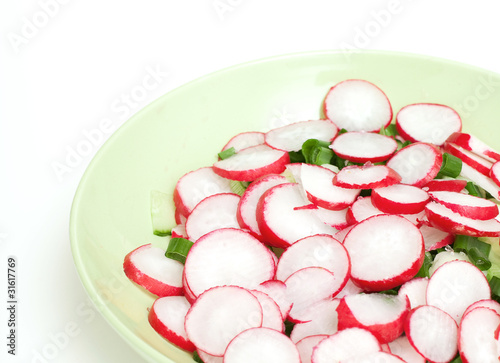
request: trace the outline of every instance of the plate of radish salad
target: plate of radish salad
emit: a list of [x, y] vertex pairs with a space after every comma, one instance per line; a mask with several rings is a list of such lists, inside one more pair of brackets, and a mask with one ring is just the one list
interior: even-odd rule
[[[313, 362], [497, 362], [500, 358], [500, 215], [500, 153], [472, 133], [463, 132], [461, 115], [450, 105], [426, 102], [408, 104], [395, 111], [383, 88], [365, 79], [349, 78], [332, 85], [320, 103], [322, 112], [317, 119], [297, 121], [265, 131], [251, 130], [234, 134], [221, 148], [214, 163], [191, 170], [179, 178], [172, 193], [151, 190], [152, 233], [169, 239], [166, 249], [149, 243], [138, 246], [124, 256], [123, 270], [129, 279], [157, 297], [148, 310], [148, 323], [163, 339], [192, 354], [197, 362]], [[175, 223], [167, 217], [174, 203]]]

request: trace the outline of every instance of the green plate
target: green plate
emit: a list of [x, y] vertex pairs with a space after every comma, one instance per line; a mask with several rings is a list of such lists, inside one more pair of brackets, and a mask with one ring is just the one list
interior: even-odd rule
[[152, 189], [172, 193], [176, 182], [184, 173], [214, 163], [217, 154], [231, 136], [244, 131], [265, 131], [292, 121], [319, 118], [322, 100], [330, 87], [341, 80], [359, 78], [373, 82], [385, 91], [391, 102], [395, 113], [404, 105], [417, 102], [441, 103], [455, 107], [462, 117], [465, 131], [470, 131], [492, 146], [500, 149], [500, 110], [499, 75], [485, 70], [445, 60], [408, 54], [366, 51], [349, 54], [331, 51], [287, 55], [248, 63], [220, 71], [189, 83], [163, 96], [131, 118], [101, 148], [84, 174], [74, 199], [70, 223], [71, 243], [75, 263], [85, 288], [98, 309], [120, 335], [147, 360], [157, 362], [192, 362], [190, 355], [169, 344], [153, 331], [147, 320], [148, 310], [155, 298], [127, 280], [122, 270], [123, 258], [129, 251], [145, 243], [165, 243], [166, 238], [153, 236], [150, 217], [150, 193]]

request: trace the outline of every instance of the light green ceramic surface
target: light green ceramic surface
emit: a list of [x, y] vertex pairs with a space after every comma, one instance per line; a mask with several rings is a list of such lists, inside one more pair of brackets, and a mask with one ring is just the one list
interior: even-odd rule
[[192, 362], [189, 355], [166, 342], [151, 329], [147, 320], [147, 310], [155, 299], [127, 280], [122, 270], [123, 258], [129, 251], [145, 243], [165, 243], [167, 239], [153, 236], [150, 217], [150, 190], [155, 189], [171, 194], [178, 178], [187, 172], [214, 163], [218, 152], [231, 136], [239, 132], [257, 130], [266, 131], [285, 122], [319, 118], [322, 100], [331, 86], [344, 79], [357, 78], [369, 80], [384, 90], [392, 103], [394, 114], [404, 105], [417, 102], [443, 103], [455, 107], [461, 113], [465, 131], [470, 131], [492, 146], [500, 150], [500, 76], [484, 70], [453, 62], [422, 56], [384, 52], [364, 52], [349, 54], [338, 52], [315, 52], [289, 55], [253, 62], [223, 70], [194, 81], [165, 95], [134, 116], [119, 129], [99, 151], [82, 178], [74, 200], [71, 215], [71, 241], [74, 260], [83, 283], [90, 297], [103, 315], [121, 336], [150, 362]]

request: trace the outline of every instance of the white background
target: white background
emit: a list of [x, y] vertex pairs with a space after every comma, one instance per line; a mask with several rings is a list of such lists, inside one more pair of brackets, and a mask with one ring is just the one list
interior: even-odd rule
[[[2, 0], [0, 7], [0, 260], [0, 347], [0, 362], [142, 362], [141, 358], [119, 337], [90, 304], [73, 265], [69, 241], [69, 214], [73, 196], [84, 170], [105, 139], [130, 116], [161, 95], [193, 79], [228, 66], [264, 57], [302, 51], [337, 49], [348, 46], [365, 49], [395, 50], [441, 57], [480, 66], [500, 73], [500, 2], [493, 0], [461, 1], [451, 0], [360, 0], [354, 1], [324, 0], [295, 1], [291, 0], [191, 0], [109, 0], [105, 1], [49, 0]], [[18, 332], [16, 357], [7, 355], [6, 256], [15, 256], [17, 262]], [[95, 143], [90, 149], [81, 147], [92, 131]], [[148, 77], [153, 72], [157, 78]]]

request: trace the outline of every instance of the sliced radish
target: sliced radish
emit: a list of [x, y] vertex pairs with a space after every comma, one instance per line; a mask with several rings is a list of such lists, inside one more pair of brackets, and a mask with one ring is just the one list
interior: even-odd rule
[[500, 324], [500, 315], [488, 308], [480, 307], [471, 311], [465, 316], [460, 325], [459, 334], [459, 339], [458, 348], [463, 361], [467, 363], [473, 363], [498, 362], [498, 342], [495, 336], [495, 332], [498, 328]]
[[426, 359], [420, 355], [410, 343], [406, 335], [402, 335], [393, 341], [389, 343], [391, 353], [401, 358], [406, 362], [417, 363], [425, 363]]
[[337, 155], [344, 159], [358, 163], [364, 163], [369, 161], [374, 163], [387, 160], [397, 149], [397, 142], [391, 137], [375, 133], [365, 132], [346, 132], [334, 139], [330, 147], [335, 153]]
[[445, 105], [428, 103], [418, 103], [405, 106], [398, 113], [396, 117], [396, 127], [400, 135], [405, 139], [414, 142], [428, 142], [439, 146], [443, 144], [450, 135], [461, 130], [462, 124], [461, 119], [457, 112], [451, 108]]
[[441, 204], [434, 202], [429, 202], [426, 207], [426, 214], [429, 221], [435, 227], [450, 233], [466, 235], [479, 237], [482, 236], [487, 236], [491, 237], [500, 236], [500, 222], [494, 219], [484, 220], [478, 220], [464, 217], [459, 214], [452, 211]]
[[332, 210], [318, 207], [312, 211], [317, 218], [327, 225], [339, 230], [346, 228], [349, 224], [347, 221], [347, 216], [348, 208], [341, 210], [335, 211], [337, 210]]
[[430, 278], [426, 294], [427, 304], [437, 307], [451, 315], [459, 323], [463, 314], [469, 305], [477, 301], [490, 298], [490, 288], [485, 276], [480, 270], [469, 262], [456, 260], [445, 263], [438, 268]]
[[446, 263], [452, 261], [460, 260], [461, 261], [471, 262], [469, 259], [467, 254], [463, 252], [457, 252], [450, 248], [448, 249], [445, 248], [445, 250], [440, 252], [435, 255], [431, 265], [429, 269], [429, 275], [432, 276], [437, 269]]
[[[343, 228], [336, 233], [335, 233], [333, 237], [342, 243], [343, 243], [344, 239], [348, 232], [352, 229], [354, 225], [350, 224], [347, 227]], [[346, 214], [346, 221], [347, 219], [347, 212]], [[349, 210], [348, 211], [349, 213]], [[351, 218], [352, 220], [352, 217]]]
[[382, 215], [385, 214], [373, 205], [371, 196], [366, 197], [362, 197], [357, 200], [348, 210], [347, 215], [347, 221], [351, 224], [355, 224], [360, 222], [371, 217], [378, 215]]
[[376, 337], [367, 330], [358, 328], [348, 328], [334, 334], [320, 342], [313, 350], [312, 359], [311, 358], [312, 363], [330, 363], [335, 362], [337, 363], [349, 358], [362, 356], [366, 354], [381, 351], [381, 346]]
[[237, 152], [243, 149], [250, 147], [259, 145], [264, 144], [265, 140], [265, 134], [262, 132], [244, 132], [236, 135], [229, 140], [227, 144], [223, 147], [222, 151], [228, 150], [233, 147], [236, 153]]
[[265, 143], [276, 149], [287, 151], [300, 151], [303, 143], [309, 139], [316, 139], [328, 142], [332, 141], [337, 134], [338, 128], [334, 123], [328, 120], [312, 120], [308, 121], [303, 121], [294, 123], [277, 128], [267, 132], [265, 135]]
[[344, 243], [351, 259], [351, 278], [355, 284], [367, 290], [376, 291], [391, 289], [402, 284], [412, 278], [418, 271], [423, 263], [424, 255], [424, 245], [422, 235], [416, 226], [403, 217], [395, 215], [379, 215], [368, 218], [356, 225], [346, 236]]
[[500, 315], [500, 303], [494, 300], [490, 299], [483, 299], [485, 300], [481, 300], [477, 301], [469, 306], [466, 310], [463, 315], [463, 318], [471, 311], [476, 308], [480, 307], [484, 308], [488, 308], [494, 311], [498, 314]]
[[213, 166], [214, 172], [222, 177], [233, 180], [244, 181], [252, 181], [264, 175], [272, 173], [279, 174], [285, 170], [285, 165], [290, 162], [288, 153], [281, 150], [274, 149], [266, 145], [257, 145], [241, 150], [234, 155], [226, 159], [215, 162]]
[[188, 239], [188, 237], [185, 228], [185, 224], [180, 224], [171, 229], [171, 237], [174, 238], [183, 238]]
[[267, 248], [255, 238], [245, 231], [234, 229], [219, 229], [203, 236], [192, 246], [186, 259], [184, 270], [187, 283], [195, 296], [212, 287], [226, 285], [236, 285], [252, 289], [261, 283], [273, 278], [275, 271], [275, 264]]
[[382, 363], [380, 362], [387, 363], [407, 363], [403, 360], [397, 356], [387, 352], [382, 351], [378, 352], [371, 353], [357, 357], [353, 357], [340, 361], [340, 363]]
[[160, 297], [169, 296], [177, 296], [183, 294], [182, 274], [184, 266], [178, 261], [165, 257], [165, 250], [150, 244], [146, 244], [135, 249], [125, 256], [123, 266], [124, 272], [127, 277], [153, 294]]
[[442, 248], [453, 243], [455, 238], [454, 234], [443, 231], [434, 227], [425, 225], [421, 225], [419, 228], [422, 235], [424, 239], [425, 249], [426, 251], [430, 251]]
[[491, 178], [484, 175], [465, 163], [462, 163], [462, 169], [460, 175], [465, 178], [473, 182], [488, 192], [498, 201], [500, 201], [500, 186], [494, 181]]
[[353, 204], [359, 194], [360, 190], [356, 189], [347, 189], [332, 184], [332, 180], [335, 176], [334, 172], [326, 168], [315, 165], [303, 164], [301, 168], [301, 183], [306, 193], [308, 200], [320, 207], [333, 210], [342, 210]]
[[222, 193], [231, 193], [230, 181], [217, 175], [212, 167], [204, 167], [188, 173], [181, 177], [176, 184], [173, 197], [175, 205], [180, 214], [186, 217], [190, 214], [193, 208], [202, 200], [211, 195]]
[[408, 298], [410, 303], [410, 308], [413, 309], [419, 306], [426, 305], [426, 292], [428, 284], [429, 278], [413, 278], [402, 285], [398, 292], [399, 296]]
[[365, 329], [369, 331], [377, 338], [380, 343], [387, 343], [394, 340], [403, 333], [405, 320], [410, 310], [410, 301], [405, 297], [396, 295], [376, 294], [358, 294], [356, 295], [349, 295], [342, 298], [337, 309], [338, 315], [338, 326], [339, 330], [355, 327]]
[[465, 163], [472, 167], [484, 175], [489, 177], [490, 170], [493, 164], [492, 162], [487, 160], [482, 157], [455, 144], [447, 142], [444, 146], [444, 150], [449, 153], [461, 159]]
[[433, 200], [445, 206], [454, 212], [466, 217], [474, 219], [485, 220], [491, 219], [497, 216], [499, 212], [497, 205], [492, 201], [482, 198], [455, 192], [448, 192], [442, 191], [440, 192], [430, 192], [429, 194]]
[[305, 322], [295, 324], [289, 337], [295, 342], [298, 342], [306, 337], [319, 334], [332, 335], [338, 331], [338, 315], [336, 310], [340, 302], [340, 299], [325, 299], [327, 300], [322, 300], [312, 305], [298, 316], [298, 317]]
[[470, 134], [464, 133], [456, 132], [449, 136], [447, 141], [455, 144], [465, 149], [473, 152], [487, 159], [492, 162], [500, 161], [500, 153], [495, 150], [476, 137]]
[[185, 323], [185, 330], [190, 341], [194, 343], [197, 348], [202, 350], [209, 354], [216, 356], [221, 356], [225, 353], [226, 348], [233, 338], [244, 330], [254, 327], [260, 327], [262, 323], [262, 309], [258, 299], [247, 290], [239, 287], [231, 286], [218, 286], [210, 289], [201, 294], [189, 310], [186, 316]]
[[497, 162], [493, 164], [490, 170], [490, 171], [489, 175], [494, 182], [499, 186], [500, 186], [500, 162]]
[[224, 363], [254, 363], [258, 362], [289, 363], [301, 363], [299, 353], [294, 343], [285, 335], [274, 330], [262, 327], [263, 328], [252, 328], [244, 331], [237, 335], [229, 344], [224, 354]]
[[328, 234], [333, 235], [337, 230], [327, 225], [317, 218], [312, 210], [295, 208], [302, 207], [308, 203], [301, 193], [301, 185], [291, 183], [278, 185], [266, 191], [260, 199], [257, 208], [257, 219], [260, 230], [266, 243], [276, 247], [288, 247], [298, 240], [311, 235], [320, 234]]
[[170, 342], [185, 350], [193, 352], [196, 348], [192, 342], [190, 342], [185, 331], [184, 325], [185, 317], [191, 305], [184, 296], [168, 296], [166, 297], [158, 298], [153, 304], [149, 312], [148, 320], [153, 329]]
[[314, 347], [320, 343], [323, 340], [329, 336], [322, 334], [316, 335], [308, 336], [302, 339], [295, 344], [297, 348], [301, 359], [301, 363], [311, 363], [311, 358]]
[[223, 357], [221, 356], [214, 356], [209, 354], [205, 352], [200, 349], [197, 349], [197, 352], [200, 358], [202, 359], [203, 363], [223, 363]]
[[400, 182], [402, 177], [390, 168], [384, 165], [375, 165], [368, 163], [362, 166], [353, 165], [345, 167], [339, 171], [332, 181], [333, 184], [340, 187], [351, 189], [368, 189], [386, 187]]
[[272, 187], [281, 184], [287, 183], [288, 181], [284, 176], [276, 174], [269, 174], [251, 183], [241, 197], [238, 207], [236, 216], [240, 226], [243, 228], [248, 229], [254, 236], [260, 240], [262, 240], [262, 236], [257, 222], [256, 211], [258, 202], [263, 193]]
[[298, 317], [306, 310], [311, 307], [314, 303], [330, 298], [339, 291], [340, 282], [336, 278], [332, 272], [320, 267], [306, 267], [295, 272], [284, 281], [287, 287], [287, 296], [292, 304], [292, 308], [289, 314], [289, 320], [296, 322], [301, 322]]
[[388, 187], [373, 189], [371, 196], [372, 204], [383, 212], [394, 214], [415, 214], [424, 210], [425, 206], [430, 199], [428, 193], [421, 189], [410, 185], [400, 184], [396, 184]]
[[292, 307], [292, 304], [288, 298], [286, 294], [286, 286], [284, 282], [277, 280], [269, 280], [262, 283], [255, 288], [256, 290], [261, 291], [265, 293], [273, 299], [281, 310], [282, 320], [285, 320], [289, 313]]
[[280, 332], [284, 331], [283, 317], [282, 317], [280, 309], [276, 302], [268, 295], [266, 293], [256, 290], [249, 290], [258, 300], [260, 304], [262, 309], [263, 315], [262, 327], [273, 329]]
[[345, 296], [351, 295], [358, 294], [364, 291], [363, 289], [353, 283], [351, 279], [349, 279], [347, 283], [343, 289], [335, 296], [335, 298], [340, 299]]
[[326, 117], [334, 122], [339, 128], [343, 128], [349, 131], [378, 131], [389, 124], [392, 118], [392, 107], [387, 97], [383, 91], [372, 83], [364, 80], [350, 79], [338, 83], [330, 89], [324, 101], [323, 110]]
[[409, 341], [414, 348], [418, 352], [430, 362], [439, 363], [446, 363], [451, 361], [457, 353], [458, 333], [458, 327], [456, 321], [448, 314], [442, 310], [433, 306], [419, 306], [409, 314], [405, 327], [405, 332]]
[[418, 142], [407, 146], [400, 150], [387, 162], [387, 166], [391, 168], [402, 177], [401, 183], [422, 187], [437, 176], [442, 164], [442, 155], [440, 150], [435, 146], [431, 144]]
[[229, 193], [224, 193], [222, 194], [217, 194], [204, 199], [193, 209], [186, 222], [186, 230], [189, 240], [194, 242], [207, 233], [222, 228], [240, 228], [236, 215], [240, 198], [237, 194]]
[[428, 192], [435, 191], [441, 191], [460, 192], [464, 190], [467, 184], [467, 180], [455, 179], [435, 179], [430, 181], [423, 186], [423, 189]]
[[301, 239], [288, 248], [281, 256], [279, 260], [276, 272], [276, 279], [284, 281], [294, 273], [302, 268], [311, 267], [322, 267], [333, 273], [335, 278], [339, 284], [339, 291], [345, 286], [350, 275], [350, 261], [349, 256], [344, 246], [338, 241], [330, 235], [315, 235]]

